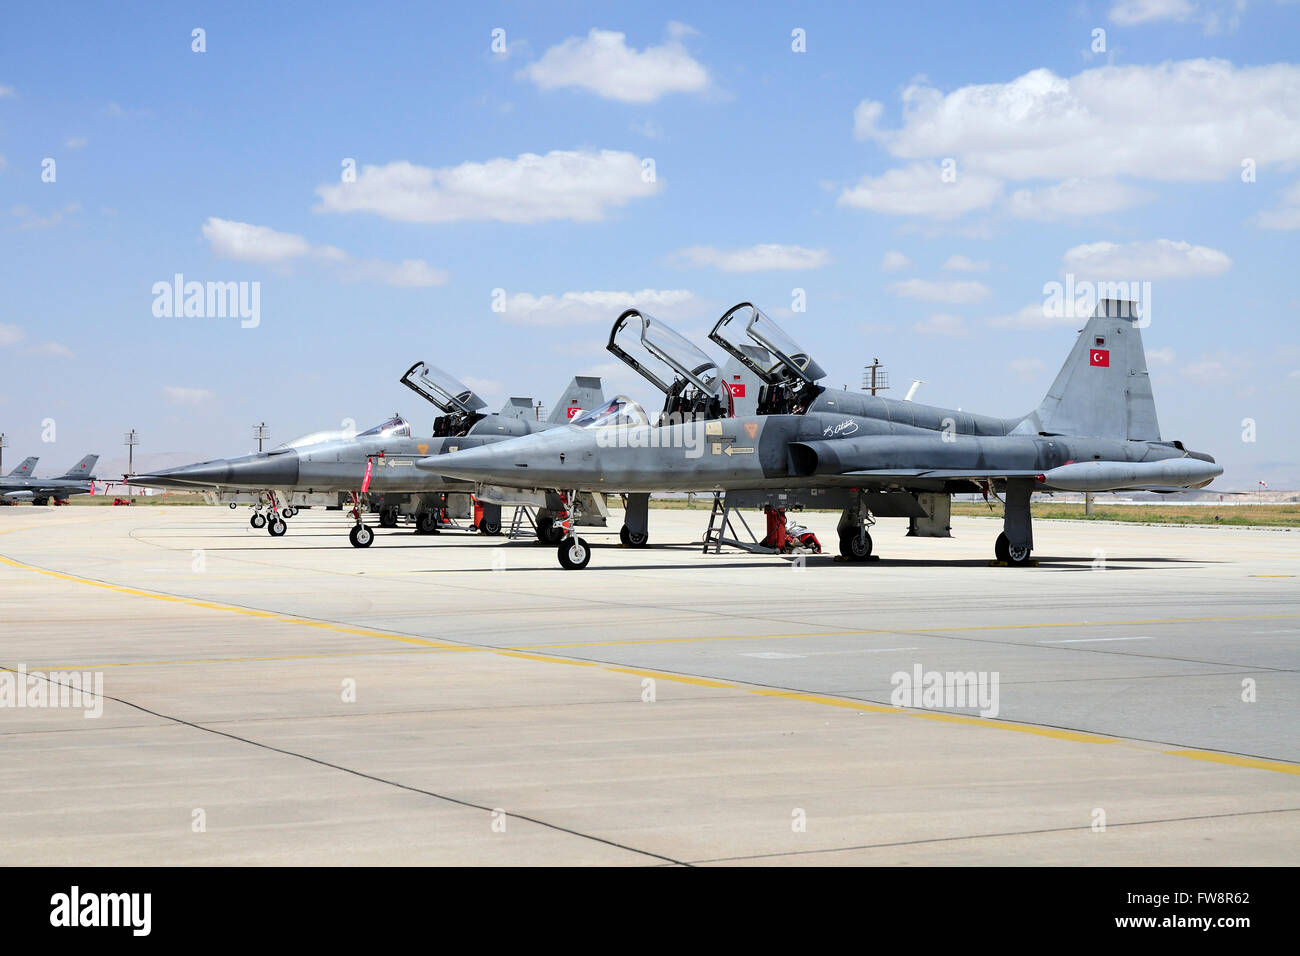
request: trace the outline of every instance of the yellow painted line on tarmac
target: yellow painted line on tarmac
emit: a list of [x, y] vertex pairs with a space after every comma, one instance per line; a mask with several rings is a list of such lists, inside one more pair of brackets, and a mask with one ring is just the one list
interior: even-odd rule
[[938, 712], [907, 711], [908, 716], [929, 720], [952, 723], [958, 723], [1033, 734], [1046, 737], [1083, 743], [1106, 744], [1119, 742], [1119, 738], [1069, 730], [1003, 721]]
[[[897, 631], [880, 629], [777, 635], [748, 635], [661, 640], [596, 642], [543, 645], [518, 650], [475, 647], [308, 619], [214, 602], [181, 598], [42, 569], [0, 555], [0, 563], [66, 581], [93, 586], [130, 596], [143, 597], [211, 610], [226, 611], [357, 636], [373, 637], [443, 651], [477, 651], [538, 662], [600, 668], [606, 671], [704, 687], [739, 690], [751, 695], [792, 700], [870, 713], [893, 714], [941, 722], [1027, 733], [1052, 739], [1095, 744], [1125, 742], [1121, 738], [940, 712], [910, 710], [844, 698], [757, 687], [658, 671], [621, 667], [531, 653], [536, 648], [591, 647], [700, 641], [836, 636], [893, 633]], [[1300, 614], [1072, 622], [1056, 624], [989, 625], [907, 630], [917, 633], [1063, 627], [1123, 626], [1137, 624], [1262, 620], [1300, 617]], [[1160, 753], [1247, 768], [1300, 775], [1298, 764], [1181, 748]], [[374, 652], [348, 652], [336, 654], [324, 654], [119, 663], [93, 668], [314, 659], [318, 658], [364, 656]], [[76, 668], [42, 668], [46, 670], [87, 669], [84, 664]]]
[[740, 689], [740, 685], [703, 678], [691, 677], [677, 674], [631, 668], [611, 666], [605, 666], [603, 669], [608, 671], [636, 676], [706, 687]]
[[[565, 664], [573, 666], [592, 667], [600, 666], [597, 663], [564, 658], [539, 655], [516, 651], [502, 650], [494, 652], [498, 655], [540, 662]], [[485, 648], [481, 650], [490, 650]]]
[[1297, 575], [1289, 574], [1252, 574], [1251, 577], [1260, 578], [1293, 578]]
[[1185, 749], [1161, 751], [1168, 755], [1176, 756], [1239, 767], [1265, 770], [1296, 775], [1300, 775], [1300, 764], [1207, 751]]
[[765, 689], [749, 689], [749, 693], [761, 696], [774, 697], [868, 712], [891, 714], [906, 714], [905, 709], [848, 699], [790, 691], [763, 688]]

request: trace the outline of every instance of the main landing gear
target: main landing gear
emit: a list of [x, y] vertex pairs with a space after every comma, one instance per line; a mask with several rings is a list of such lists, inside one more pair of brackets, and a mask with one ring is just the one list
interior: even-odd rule
[[623, 546], [631, 548], [648, 548], [648, 515], [649, 493], [633, 493], [625, 496], [625, 522], [620, 530], [620, 540]]
[[873, 544], [869, 529], [875, 522], [863, 501], [858, 500], [855, 504], [845, 508], [838, 523], [839, 554], [847, 561], [867, 561], [872, 557]]
[[1012, 567], [1032, 566], [1030, 558], [1033, 546], [1030, 504], [1034, 480], [1022, 478], [1009, 478], [1006, 485], [1004, 516], [1004, 529], [997, 539], [995, 545], [995, 557], [999, 563]]
[[559, 544], [564, 535], [562, 528], [556, 524], [554, 515], [539, 515], [536, 526], [538, 540], [541, 544], [554, 546]]

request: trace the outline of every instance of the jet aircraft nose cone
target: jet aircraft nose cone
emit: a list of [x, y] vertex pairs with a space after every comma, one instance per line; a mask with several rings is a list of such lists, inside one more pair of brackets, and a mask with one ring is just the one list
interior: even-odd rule
[[168, 469], [146, 476], [134, 476], [140, 480], [131, 482], [163, 487], [227, 486], [259, 488], [274, 488], [297, 484], [299, 474], [299, 459], [295, 450], [273, 455], [260, 455], [231, 459], [221, 459]]

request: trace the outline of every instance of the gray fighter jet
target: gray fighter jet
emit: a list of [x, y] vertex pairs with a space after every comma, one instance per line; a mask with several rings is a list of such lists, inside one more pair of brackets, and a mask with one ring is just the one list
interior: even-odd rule
[[[913, 535], [947, 537], [951, 494], [973, 492], [1005, 495], [1004, 528], [994, 547], [996, 559], [1009, 566], [1029, 565], [1033, 544], [1029, 502], [1034, 492], [1135, 490], [1176, 491], [1203, 487], [1223, 472], [1211, 456], [1161, 438], [1135, 304], [1104, 299], [1086, 325], [1039, 408], [1022, 417], [1002, 418], [823, 388], [815, 383], [823, 372], [772, 320], [748, 302], [727, 311], [709, 336], [764, 379], [754, 414], [654, 426], [641, 408], [621, 397], [574, 420], [573, 426], [418, 463], [441, 474], [493, 485], [552, 489], [569, 501], [575, 492], [604, 490], [746, 493], [753, 498], [767, 494], [776, 509], [803, 505], [840, 508], [839, 550], [849, 560], [867, 560], [873, 551], [869, 528], [876, 517], [909, 517]], [[558, 556], [566, 570], [587, 566], [591, 550], [566, 522]], [[773, 359], [769, 366], [754, 361], [741, 344], [764, 347]]]
[[[752, 402], [759, 382], [746, 366], [733, 358], [721, 370], [709, 356], [667, 324], [634, 308], [621, 313], [612, 328], [606, 348], [664, 395], [664, 405], [655, 424], [662, 425], [716, 419], [731, 415], [748, 399]], [[559, 544], [563, 531], [554, 519], [568, 509], [554, 490], [526, 489], [481, 484], [476, 491], [478, 499], [504, 505], [532, 504], [538, 507], [547, 534], [538, 536], [546, 543]], [[624, 495], [625, 522], [620, 531], [620, 540], [627, 547], [644, 547], [649, 544], [648, 515], [649, 492], [635, 490]], [[581, 495], [573, 502], [573, 516], [581, 522], [599, 496]], [[770, 360], [767, 350], [755, 346], [750, 351], [757, 362]], [[615, 403], [621, 406], [629, 401], [621, 397]]]
[[56, 502], [65, 502], [70, 495], [94, 494], [95, 486], [93, 471], [99, 456], [92, 454], [86, 456], [62, 476], [55, 478], [38, 478], [29, 476], [38, 459], [34, 457], [27, 459], [10, 474], [0, 479], [0, 494], [9, 501], [30, 500], [33, 505], [44, 506], [52, 500]]
[[[352, 526], [348, 537], [355, 547], [369, 547], [375, 534], [362, 520], [363, 509], [373, 505], [378, 512], [380, 527], [396, 527], [402, 516], [414, 517], [417, 533], [439, 533], [449, 506], [448, 497], [460, 494], [467, 503], [472, 484], [416, 469], [413, 462], [422, 458], [530, 434], [566, 422], [581, 411], [604, 402], [600, 379], [578, 376], [570, 384], [545, 423], [535, 420], [531, 398], [511, 399], [500, 414], [483, 414], [486, 403], [449, 373], [418, 362], [403, 375], [401, 381], [441, 409], [430, 438], [413, 437], [410, 422], [398, 416], [357, 434], [340, 431], [312, 433], [263, 453], [229, 459], [221, 459], [127, 477], [128, 484], [187, 490], [211, 489], [225, 495], [254, 493], [259, 499], [249, 524], [279, 538], [287, 532], [286, 520], [296, 514], [295, 496], [350, 495]], [[483, 534], [501, 533], [500, 506], [485, 503], [476, 526]]]

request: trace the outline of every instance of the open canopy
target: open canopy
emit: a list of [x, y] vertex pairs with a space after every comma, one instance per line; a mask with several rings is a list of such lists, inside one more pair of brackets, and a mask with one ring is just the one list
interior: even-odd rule
[[309, 433], [277, 446], [270, 454], [275, 454], [332, 441], [348, 440], [357, 437], [411, 437], [411, 427], [408, 421], [399, 416], [395, 416], [360, 433], [346, 429], [325, 430]]
[[486, 407], [487, 403], [469, 388], [449, 373], [423, 362], [417, 362], [400, 378], [401, 382], [446, 413], [457, 412], [471, 414]]
[[693, 343], [662, 321], [636, 309], [629, 309], [620, 315], [612, 328], [607, 349], [666, 395], [679, 392], [688, 383], [706, 394], [717, 395], [719, 390], [719, 378], [716, 363]]
[[618, 395], [603, 404], [585, 412], [574, 419], [571, 425], [582, 428], [597, 428], [638, 425], [650, 425], [650, 420], [642, 406], [623, 395]]
[[[791, 377], [812, 384], [826, 375], [825, 371], [778, 325], [752, 303], [742, 302], [725, 313], [708, 336], [771, 385]], [[746, 337], [772, 354], [769, 362], [760, 362], [755, 359], [753, 350], [747, 347]]]

